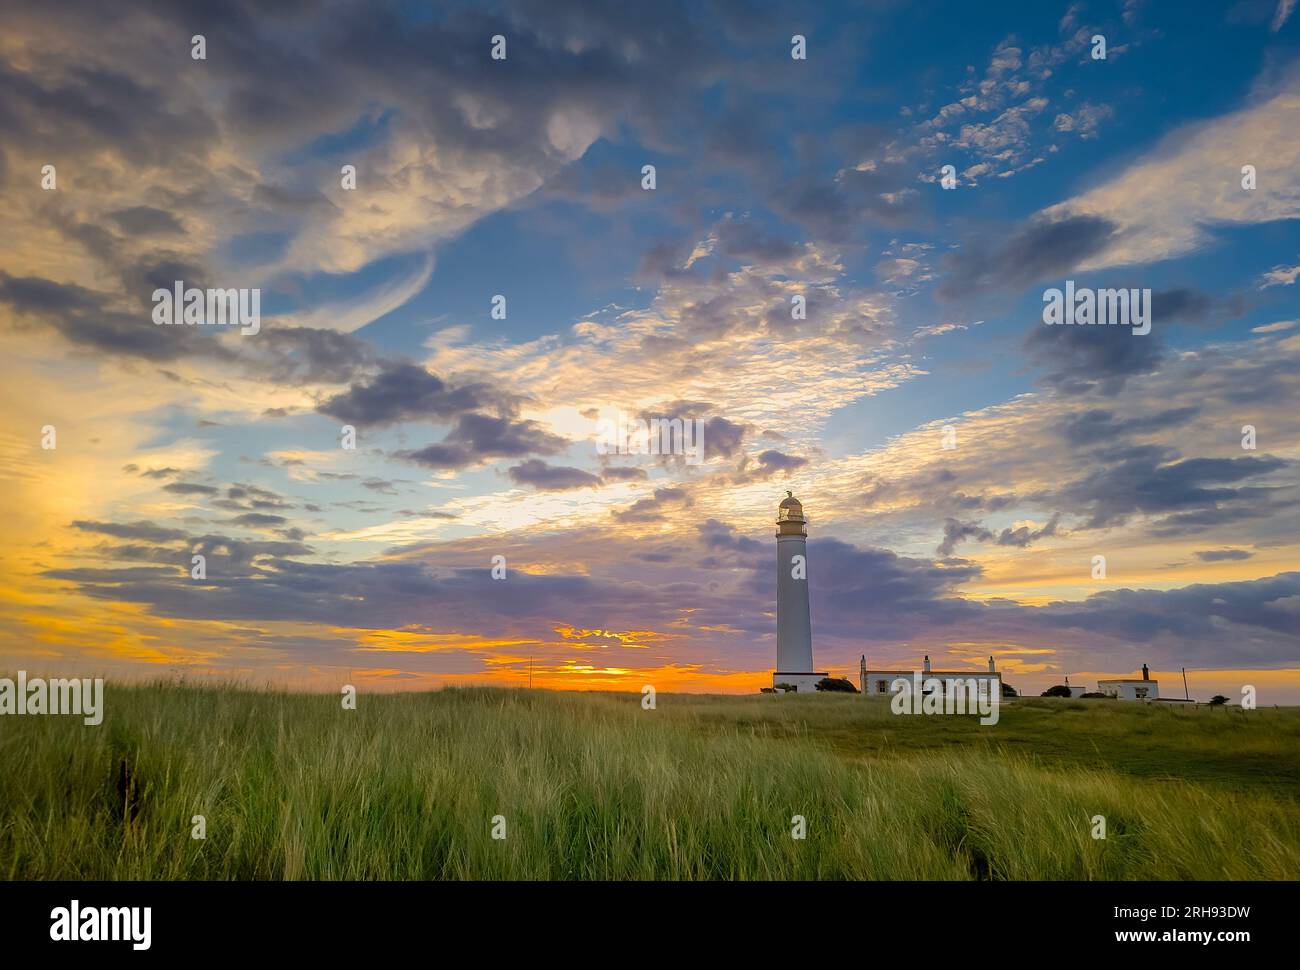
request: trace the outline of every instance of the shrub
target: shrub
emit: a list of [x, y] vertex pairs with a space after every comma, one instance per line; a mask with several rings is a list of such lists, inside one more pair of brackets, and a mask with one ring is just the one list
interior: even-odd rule
[[856, 689], [849, 680], [842, 678], [834, 678], [829, 677], [821, 679], [817, 684], [816, 689], [820, 691], [858, 693], [857, 687]]

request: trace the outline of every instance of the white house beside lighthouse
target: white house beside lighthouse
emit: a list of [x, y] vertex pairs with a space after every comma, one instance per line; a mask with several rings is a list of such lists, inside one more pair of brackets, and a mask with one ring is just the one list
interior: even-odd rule
[[815, 672], [813, 664], [806, 541], [806, 519], [800, 502], [789, 491], [786, 498], [780, 502], [777, 523], [777, 661], [772, 685], [787, 685], [802, 693], [815, 691], [817, 683], [829, 675], [825, 672]]

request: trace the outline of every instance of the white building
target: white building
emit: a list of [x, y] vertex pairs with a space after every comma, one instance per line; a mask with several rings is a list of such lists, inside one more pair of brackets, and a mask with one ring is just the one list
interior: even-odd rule
[[[973, 679], [978, 697], [987, 698], [1001, 695], [1001, 674], [995, 668], [993, 657], [988, 657], [988, 671], [957, 671], [933, 670], [928, 655], [923, 658], [922, 672], [923, 681], [933, 678], [941, 682], [944, 694], [964, 692]], [[915, 670], [868, 670], [865, 655], [860, 659], [860, 678], [859, 689], [864, 696], [888, 697], [904, 688], [903, 683], [911, 685]]]
[[1068, 674], [1065, 678], [1065, 686], [1069, 689], [1071, 698], [1080, 698], [1086, 691], [1086, 687], [1074, 686], [1070, 684]]
[[1142, 677], [1138, 679], [1110, 679], [1098, 681], [1099, 691], [1110, 696], [1123, 700], [1159, 700], [1158, 681], [1150, 680], [1148, 667], [1145, 663], [1142, 668]]
[[780, 502], [777, 523], [777, 668], [773, 675], [773, 685], [788, 685], [800, 693], [815, 692], [817, 683], [828, 676], [828, 672], [816, 672], [813, 665], [811, 634], [805, 518], [800, 502], [788, 491], [787, 498]]

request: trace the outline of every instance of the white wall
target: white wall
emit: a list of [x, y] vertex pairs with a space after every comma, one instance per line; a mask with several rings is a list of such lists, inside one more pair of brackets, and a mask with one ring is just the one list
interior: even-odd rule
[[1099, 691], [1108, 694], [1122, 700], [1145, 700], [1157, 699], [1159, 696], [1158, 681], [1099, 681]]
[[[866, 686], [865, 695], [874, 697], [891, 696], [897, 692], [894, 686], [895, 682], [901, 679], [911, 684], [913, 676], [912, 672], [886, 671], [875, 671], [867, 670], [865, 682]], [[989, 691], [1000, 693], [1001, 678], [999, 673], [980, 672], [962, 673], [956, 675], [962, 682], [971, 679], [976, 680], [978, 695], [984, 697], [989, 696]], [[947, 681], [951, 675], [932, 675], [941, 681]], [[880, 681], [884, 681], [886, 685], [883, 695], [878, 688]], [[965, 691], [965, 684], [958, 684], [956, 690]], [[923, 686], [928, 678], [923, 674], [922, 679]]]
[[773, 686], [784, 683], [796, 687], [798, 693], [816, 693], [816, 684], [829, 675], [825, 672], [801, 673], [785, 673], [777, 671], [773, 675]]

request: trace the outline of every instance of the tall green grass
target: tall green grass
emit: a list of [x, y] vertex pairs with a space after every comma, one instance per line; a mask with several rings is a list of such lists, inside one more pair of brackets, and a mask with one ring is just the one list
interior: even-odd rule
[[[338, 697], [168, 685], [108, 686], [104, 725], [86, 728], [75, 716], [0, 718], [0, 876], [10, 879], [813, 879], [1300, 879], [1300, 809], [1287, 774], [1295, 768], [1297, 712], [1175, 712], [1138, 705], [1008, 704], [997, 727], [979, 729], [971, 719], [894, 717], [882, 703], [851, 697], [660, 697], [657, 711], [642, 710], [639, 696], [493, 689], [451, 689], [432, 694], [362, 695], [357, 711], [342, 711]], [[1092, 751], [1138, 747], [1152, 764], [1162, 749], [1173, 766], [1232, 758], [1277, 759], [1283, 781], [1225, 775], [1149, 778]], [[191, 839], [191, 817], [207, 819], [207, 839]], [[1090, 837], [1095, 815], [1108, 819], [1105, 841]], [[806, 818], [807, 839], [790, 837], [794, 815]], [[496, 815], [506, 817], [506, 840], [490, 837]], [[1070, 731], [1081, 758], [1058, 751]]]

